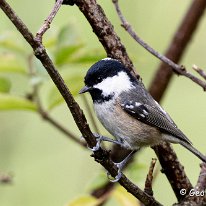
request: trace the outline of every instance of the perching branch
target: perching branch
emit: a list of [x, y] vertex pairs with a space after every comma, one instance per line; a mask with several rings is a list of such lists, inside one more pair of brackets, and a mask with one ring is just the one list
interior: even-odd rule
[[[0, 7], [10, 20], [15, 26], [32, 48], [36, 57], [40, 60], [42, 64], [45, 68], [58, 89], [65, 101], [72, 114], [77, 126], [85, 139], [89, 147], [92, 148], [96, 145], [96, 138], [92, 133], [86, 120], [85, 116], [77, 103], [73, 97], [58, 71], [56, 69], [53, 63], [49, 57], [43, 45], [38, 41], [35, 38], [24, 23], [22, 21], [15, 13], [8, 3], [4, 0], [0, 0]], [[152, 197], [143, 192], [140, 188], [135, 185], [123, 174], [119, 182], [126, 190], [132, 194], [142, 202], [146, 205], [155, 205], [159, 206], [160, 204]], [[117, 168], [111, 160], [109, 156], [109, 152], [101, 149], [95, 152], [94, 152], [93, 156], [97, 162], [99, 162], [114, 178], [117, 174]]]
[[121, 11], [118, 2], [118, 0], [112, 0], [114, 4], [118, 15], [122, 23], [122, 25], [126, 31], [130, 34], [131, 37], [148, 51], [153, 55], [158, 58], [162, 61], [168, 65], [173, 69], [175, 73], [185, 76], [190, 79], [197, 84], [202, 87], [205, 92], [206, 90], [206, 82], [198, 78], [186, 70], [185, 66], [181, 65], [179, 65], [175, 63], [165, 56], [159, 53], [155, 50], [149, 45], [140, 38], [136, 33], [131, 26], [126, 20]]
[[[184, 171], [183, 167], [180, 164], [175, 153], [170, 146], [166, 142], [163, 146], [159, 146], [154, 148], [156, 153], [159, 158], [165, 173], [176, 195], [179, 200], [183, 199], [179, 192], [181, 188], [188, 188], [188, 192], [192, 187], [192, 186]], [[206, 5], [206, 2], [203, 0], [199, 0], [193, 2], [184, 19], [173, 40], [171, 44], [171, 52], [169, 48], [169, 57], [175, 57], [174, 61], [175, 60], [179, 60], [183, 52], [191, 37], [194, 32], [197, 25], [202, 15]], [[159, 101], [167, 87], [169, 81], [172, 74], [171, 66], [174, 66], [174, 64], [167, 64], [172, 62], [171, 61], [167, 62], [163, 61], [166, 63], [162, 63], [163, 67], [159, 71], [155, 77], [155, 82], [153, 81], [152, 85], [150, 90], [153, 97], [158, 101]], [[113, 1], [118, 14], [124, 27], [135, 40], [155, 55], [162, 60], [168, 60], [163, 57], [165, 56], [160, 55], [148, 45], [139, 38], [136, 34], [132, 28], [125, 19], [121, 12], [118, 4], [118, 0], [117, 1]], [[167, 156], [171, 156], [175, 159], [168, 159]], [[167, 66], [169, 69], [162, 69]], [[173, 170], [169, 169], [173, 167]], [[160, 84], [163, 82], [165, 84]], [[201, 83], [203, 82], [201, 79]]]
[[[206, 1], [204, 0], [191, 1], [192, 2], [181, 23], [174, 35], [165, 55], [170, 59], [176, 63], [180, 61], [191, 39], [194, 34], [204, 12], [206, 7]], [[163, 169], [163, 171], [167, 177], [173, 189], [175, 194], [180, 201], [183, 197], [180, 193], [181, 188], [190, 188], [186, 191], [190, 191], [192, 186], [184, 171], [183, 166], [179, 162], [175, 153], [171, 147], [167, 147], [166, 143], [162, 146], [164, 147], [158, 146], [154, 148], [157, 155], [161, 157], [161, 162]], [[150, 86], [149, 90], [152, 96], [159, 102], [162, 98], [166, 91], [173, 75], [171, 67], [163, 62], [162, 62], [157, 70], [156, 74], [155, 74]], [[172, 155], [173, 159], [166, 158]]]
[[[113, 47], [109, 47], [106, 38], [102, 42], [101, 35], [101, 31], [104, 30], [104, 27], [109, 28], [111, 24], [109, 22], [109, 27], [107, 23], [108, 21], [105, 16], [103, 12], [102, 14], [102, 9], [100, 9], [101, 15], [101, 17], [97, 11], [97, 13], [92, 13], [94, 11], [96, 7], [95, 5], [95, 1], [88, 1], [82, 2], [84, 1], [71, 0], [67, 0], [67, 5], [70, 1], [71, 4], [69, 5], [73, 5], [75, 2], [77, 5], [84, 14], [86, 18], [87, 18], [93, 29], [93, 30], [99, 39], [102, 44], [103, 44], [104, 48], [110, 48], [105, 50], [110, 52], [107, 54], [109, 55], [111, 54], [110, 50], [113, 50]], [[172, 149], [170, 147], [166, 149], [168, 155], [172, 154], [173, 157], [176, 157], [175, 166], [177, 167], [178, 165], [178, 174], [182, 174], [183, 179], [179, 178], [177, 179], [181, 179], [182, 186], [186, 186], [185, 185], [187, 181], [190, 189], [191, 185], [191, 184], [185, 174], [183, 168], [180, 164], [177, 164], [177, 157]], [[190, 12], [189, 11], [190, 15], [194, 17], [194, 22], [197, 24], [202, 14], [201, 10], [200, 12], [199, 18], [195, 18], [198, 16], [198, 12], [195, 12], [193, 9], [194, 14]], [[104, 186], [103, 188], [98, 190], [93, 194], [98, 194], [97, 196], [99, 196], [99, 194], [104, 194], [107, 192], [107, 189], [104, 189]], [[180, 41], [184, 40], [187, 36], [183, 31], [181, 34], [182, 39], [180, 39]], [[113, 184], [109, 183], [105, 185], [105, 188], [109, 188], [109, 191], [113, 185]], [[157, 90], [160, 94], [164, 92], [164, 88], [162, 91], [157, 85]], [[200, 0], [203, 6], [199, 6], [204, 9], [204, 4], [202, 0]], [[167, 167], [171, 168], [173, 167], [169, 165], [171, 164], [164, 164], [168, 166]], [[172, 171], [173, 170], [169, 170], [174, 174], [176, 170]], [[193, 2], [198, 4], [199, 0], [195, 1]], [[111, 56], [113, 57], [118, 59], [118, 56]], [[178, 51], [176, 49], [175, 52], [179, 55]], [[185, 21], [185, 25], [188, 25], [188, 22], [186, 22]], [[164, 76], [161, 76], [161, 79], [164, 79]], [[177, 177], [174, 175], [172, 175], [173, 178]], [[112, 53], [114, 54], [117, 52], [113, 51]], [[152, 88], [156, 85], [152, 84]], [[194, 28], [191, 32], [192, 33], [194, 32]], [[188, 21], [191, 19], [192, 18], [188, 18]], [[186, 41], [186, 46], [188, 42], [189, 41]], [[193, 7], [197, 9], [197, 6]], [[98, 23], [102, 21], [104, 22], [102, 23]], [[155, 99], [157, 95], [154, 95]], [[117, 151], [113, 153], [117, 154]], [[179, 195], [179, 191], [176, 190], [178, 193]], [[91, 15], [90, 16], [91, 12], [93, 15]], [[160, 81], [160, 78], [157, 80]], [[112, 35], [116, 35], [115, 33]], [[116, 47], [114, 47], [115, 51]], [[162, 157], [162, 161], [164, 161], [163, 159]], [[170, 179], [171, 181], [174, 179]], [[98, 19], [98, 21], [95, 20]], [[84, 4], [86, 5], [81, 5]], [[97, 24], [98, 26], [95, 25]], [[164, 148], [163, 146], [162, 149]]]

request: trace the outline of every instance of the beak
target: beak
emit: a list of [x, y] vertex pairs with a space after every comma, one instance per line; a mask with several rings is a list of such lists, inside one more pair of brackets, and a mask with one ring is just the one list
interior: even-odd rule
[[92, 90], [90, 89], [92, 88], [86, 85], [79, 91], [79, 95], [80, 94], [90, 91], [88, 90]]

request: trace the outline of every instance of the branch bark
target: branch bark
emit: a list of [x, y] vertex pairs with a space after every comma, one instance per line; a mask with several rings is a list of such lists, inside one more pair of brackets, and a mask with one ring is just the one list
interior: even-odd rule
[[[58, 71], [56, 69], [53, 63], [49, 57], [44, 47], [32, 34], [27, 27], [22, 21], [16, 14], [10, 6], [5, 0], [0, 0], [0, 7], [10, 20], [15, 26], [32, 48], [36, 57], [40, 60], [42, 64], [45, 68], [56, 86], [63, 97], [69, 109], [72, 114], [77, 126], [85, 139], [89, 147], [92, 148], [96, 145], [96, 141], [95, 137], [92, 133], [86, 120], [85, 116], [79, 106], [74, 99], [68, 88], [64, 82]], [[140, 188], [135, 185], [123, 174], [119, 182], [125, 189], [137, 198], [146, 205], [155, 205], [159, 206], [161, 204], [141, 190]], [[109, 154], [109, 152], [101, 149], [95, 152], [94, 152], [93, 156], [97, 162], [99, 162], [114, 178], [117, 174], [117, 168], [111, 160]]]
[[[117, 13], [126, 31], [141, 45], [151, 53], [163, 61], [162, 65], [155, 76], [153, 81], [149, 90], [152, 96], [159, 102], [167, 88], [171, 76], [173, 75], [172, 68], [179, 73], [188, 77], [204, 88], [205, 90], [206, 82], [203, 81], [192, 75], [185, 70], [184, 67], [180, 66], [172, 61], [178, 62], [183, 54], [190, 40], [205, 9], [206, 5], [206, 0], [201, 0], [193, 1], [189, 9], [176, 33], [165, 56], [160, 54], [152, 48], [139, 37], [135, 32], [131, 26], [126, 20], [121, 11], [117, 0], [113, 0]], [[180, 163], [175, 153], [171, 147], [168, 143], [165, 143], [161, 146], [153, 147], [158, 157], [163, 168], [163, 171], [167, 177], [173, 189], [178, 200], [184, 199], [184, 196], [180, 195], [180, 189], [185, 188], [189, 192], [192, 186], [184, 171], [183, 167]], [[171, 159], [167, 157], [173, 157]]]
[[[204, 0], [196, 0], [194, 1], [193, 1], [188, 10], [174, 36], [165, 54], [165, 56], [173, 61], [173, 62], [178, 63], [181, 59], [193, 35], [197, 28], [198, 24], [199, 23], [204, 12], [206, 7], [206, 1]], [[150, 85], [149, 90], [152, 96], [159, 102], [162, 98], [165, 93], [168, 86], [171, 81], [171, 79], [174, 74], [170, 66], [163, 62], [162, 62], [157, 70], [157, 71]]]
[[107, 18], [103, 10], [100, 5], [97, 4], [96, 0], [70, 0], [71, 3], [75, 3], [86, 18], [90, 24], [92, 28], [94, 33], [95, 33], [106, 52], [108, 57], [111, 57], [117, 59], [123, 63], [131, 72], [139, 78], [139, 75], [135, 74], [135, 69], [128, 55], [124, 46], [121, 42], [119, 37], [118, 36], [115, 32], [113, 27], [109, 20]]
[[[114, 5], [116, 9], [116, 11], [121, 21], [123, 27], [135, 41], [139, 44], [149, 52], [153, 55], [158, 58], [163, 62], [167, 64], [169, 67], [173, 69], [173, 71], [179, 75], [182, 75], [190, 79], [197, 84], [202, 87], [205, 92], [206, 90], [206, 82], [198, 78], [186, 70], [185, 66], [181, 65], [179, 65], [175, 63], [165, 56], [161, 54], [155, 50], [149, 45], [141, 39], [133, 29], [131, 25], [127, 22], [120, 9], [118, 2], [118, 0], [113, 0]], [[201, 0], [197, 0], [199, 1]]]
[[[181, 59], [199, 23], [204, 12], [206, 7], [206, 0], [197, 0], [193, 1], [175, 34], [169, 46], [165, 55], [166, 56], [176, 63], [178, 63]], [[177, 157], [174, 151], [168, 143], [168, 145], [164, 144], [166, 145], [154, 147], [155, 152], [159, 158], [163, 171], [167, 177], [171, 185], [178, 200], [182, 200], [184, 197], [180, 193], [180, 189], [184, 188], [184, 189], [188, 188], [187, 193], [192, 189], [192, 185], [186, 175], [183, 167], [179, 162]], [[150, 86], [149, 90], [152, 96], [159, 102], [164, 95], [172, 78], [173, 74], [171, 67], [163, 62], [162, 62], [159, 67]], [[171, 155], [173, 158], [170, 160], [168, 157]]]

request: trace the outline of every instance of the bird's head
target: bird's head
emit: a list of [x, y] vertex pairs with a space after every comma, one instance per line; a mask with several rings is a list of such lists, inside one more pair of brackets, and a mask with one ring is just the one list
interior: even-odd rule
[[85, 86], [81, 89], [79, 93], [81, 94], [86, 92], [90, 93], [95, 104], [96, 103], [101, 103], [105, 101], [108, 101], [116, 97], [123, 92], [129, 90], [134, 87], [134, 82], [138, 81], [132, 76], [127, 68], [121, 63], [117, 60], [110, 58], [105, 58], [92, 65], [86, 74], [84, 82], [85, 82]]

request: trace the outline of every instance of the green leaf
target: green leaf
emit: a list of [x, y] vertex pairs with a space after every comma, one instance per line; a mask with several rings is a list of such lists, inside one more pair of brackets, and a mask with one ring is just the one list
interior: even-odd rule
[[77, 53], [72, 56], [69, 60], [70, 63], [80, 63], [82, 64], [85, 63], [83, 64], [90, 63], [88, 64], [93, 63], [99, 61], [101, 59], [105, 58], [105, 55], [103, 51], [102, 53], [102, 50], [95, 49], [88, 52], [88, 49], [81, 52], [82, 53]]
[[105, 175], [105, 171], [100, 171], [99, 173], [92, 178], [87, 187], [89, 191], [96, 189], [101, 187], [107, 183], [108, 183], [108, 180]]
[[139, 206], [141, 205], [137, 200], [136, 198], [126, 191], [123, 187], [119, 186], [113, 191], [113, 195], [115, 199], [119, 202], [119, 205], [126, 206]]
[[147, 169], [146, 165], [136, 161], [134, 161], [133, 164], [129, 165], [127, 172], [128, 176], [135, 182], [138, 182], [144, 178], [145, 178], [145, 173], [147, 173], [146, 169]]
[[68, 204], [66, 205], [69, 206], [95, 206], [99, 205], [102, 201], [102, 199], [97, 199], [93, 197], [88, 195], [89, 196], [82, 196], [74, 200]]
[[[84, 75], [81, 71], [81, 73], [76, 70], [75, 71], [71, 71], [66, 74], [64, 74], [62, 75], [64, 80], [73, 96], [74, 96], [78, 95], [79, 91], [83, 86], [83, 83]], [[50, 110], [62, 103], [65, 101], [57, 89], [55, 85], [53, 85], [53, 83], [48, 92], [47, 101], [48, 109]]]
[[36, 111], [37, 109], [36, 105], [30, 101], [24, 98], [16, 96], [13, 96], [8, 94], [0, 93], [0, 110], [29, 110]]
[[75, 27], [71, 25], [67, 25], [61, 29], [57, 37], [57, 47], [55, 53], [54, 51], [55, 57], [55, 61], [57, 65], [61, 65], [69, 62], [70, 56], [74, 55], [77, 51], [78, 51], [84, 46], [80, 39], [78, 34], [76, 31]]
[[10, 90], [11, 86], [11, 82], [7, 79], [3, 77], [0, 77], [0, 92], [4, 93], [8, 93]]
[[0, 72], [11, 72], [26, 73], [26, 64], [22, 59], [18, 58], [14, 54], [10, 53], [3, 53], [5, 54], [0, 54]]
[[57, 65], [61, 65], [67, 63], [69, 60], [71, 55], [72, 55], [83, 47], [83, 45], [81, 44], [77, 44], [79, 45], [75, 45], [65, 46], [58, 49], [57, 50], [55, 53], [55, 62]]
[[13, 34], [9, 34], [5, 33], [5, 34], [0, 36], [0, 47], [3, 48], [4, 48], [13, 52], [22, 53], [20, 54], [25, 54], [26, 52], [25, 47], [18, 42], [20, 41], [16, 41], [17, 36], [16, 38]]
[[57, 37], [57, 43], [58, 47], [62, 47], [70, 45], [74, 45], [79, 44], [80, 40], [78, 33], [76, 30], [76, 26], [75, 28], [74, 26], [70, 24], [68, 25], [67, 25], [61, 28], [61, 29]]

